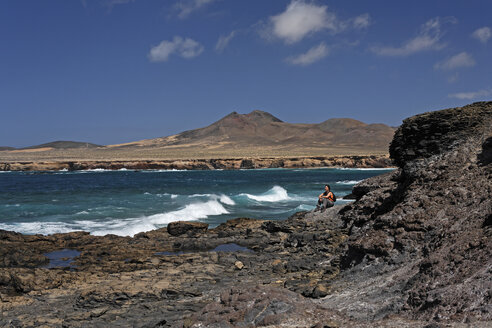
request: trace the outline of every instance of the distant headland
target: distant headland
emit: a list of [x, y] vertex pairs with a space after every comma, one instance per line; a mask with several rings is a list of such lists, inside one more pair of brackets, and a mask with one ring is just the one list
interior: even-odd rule
[[264, 111], [255, 110], [246, 115], [233, 112], [214, 123], [208, 126], [165, 137], [137, 141], [128, 143], [103, 146], [86, 142], [58, 141], [18, 149], [10, 147], [0, 147], [0, 170], [75, 170], [100, 168], [107, 169], [227, 169], [291, 167], [322, 167], [333, 166], [356, 167], [386, 167], [391, 166], [388, 154], [388, 147], [396, 128], [381, 124], [367, 124], [357, 120], [346, 118], [332, 118], [317, 124], [287, 123]]

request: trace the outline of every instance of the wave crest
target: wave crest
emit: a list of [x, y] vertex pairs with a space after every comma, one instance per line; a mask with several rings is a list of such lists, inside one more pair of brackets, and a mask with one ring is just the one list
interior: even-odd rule
[[342, 185], [354, 185], [363, 181], [364, 180], [344, 180], [342, 181], [338, 181], [335, 183]]
[[275, 202], [291, 200], [291, 197], [288, 195], [287, 190], [279, 186], [274, 186], [269, 190], [261, 195], [241, 194], [253, 200], [260, 202]]

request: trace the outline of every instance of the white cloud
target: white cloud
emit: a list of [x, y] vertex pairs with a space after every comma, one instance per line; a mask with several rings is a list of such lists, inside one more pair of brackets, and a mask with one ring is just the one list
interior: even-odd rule
[[423, 51], [442, 49], [445, 45], [440, 42], [443, 34], [441, 31], [441, 21], [439, 17], [430, 20], [421, 26], [420, 30], [417, 36], [405, 42], [399, 47], [388, 46], [376, 47], [372, 47], [370, 50], [375, 53], [382, 56], [406, 56]]
[[369, 14], [367, 13], [361, 15], [356, 17], [352, 20], [352, 24], [355, 29], [364, 29], [369, 27], [371, 23], [371, 19]]
[[284, 12], [270, 17], [270, 25], [268, 28], [267, 34], [283, 40], [285, 43], [290, 44], [298, 42], [308, 35], [327, 29], [333, 32], [338, 32], [338, 22], [336, 15], [327, 11], [327, 6], [318, 6], [312, 3], [307, 3], [300, 0], [292, 0]]
[[287, 58], [286, 61], [294, 65], [306, 66], [311, 64], [325, 57], [329, 54], [329, 49], [326, 44], [323, 42], [318, 45], [319, 46], [314, 46], [305, 53], [301, 54], [297, 56]]
[[483, 43], [487, 43], [488, 41], [492, 36], [492, 32], [490, 28], [488, 27], [483, 27], [476, 30], [472, 33], [472, 37], [476, 38], [478, 40]]
[[205, 6], [217, 1], [218, 0], [181, 0], [176, 3], [174, 7], [178, 12], [178, 17], [182, 19], [186, 18], [187, 17], [193, 12], [198, 10]]
[[168, 41], [164, 40], [159, 45], [152, 47], [149, 53], [149, 57], [150, 61], [155, 62], [163, 62], [168, 60], [169, 56], [175, 54], [184, 58], [191, 58], [195, 57], [199, 55], [203, 52], [204, 48], [201, 44], [189, 38], [184, 39], [176, 35], [172, 41]]
[[492, 95], [492, 89], [485, 89], [481, 90], [472, 92], [464, 92], [452, 94], [447, 95], [450, 97], [465, 100], [469, 100], [476, 99], [480, 97], [486, 97]]
[[227, 35], [220, 36], [216, 44], [215, 49], [216, 51], [220, 53], [223, 52], [228, 45], [231, 40], [235, 37], [236, 33], [236, 31], [232, 31]]
[[471, 67], [475, 65], [476, 63], [472, 56], [466, 52], [462, 52], [449, 58], [444, 61], [435, 64], [434, 67], [435, 69], [444, 70], [453, 70], [458, 68], [467, 67]]

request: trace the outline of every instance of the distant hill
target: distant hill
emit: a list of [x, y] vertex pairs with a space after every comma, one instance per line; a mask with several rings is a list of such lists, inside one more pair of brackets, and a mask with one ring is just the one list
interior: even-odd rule
[[38, 145], [28, 147], [20, 148], [24, 150], [33, 149], [45, 148], [58, 149], [71, 149], [90, 148], [94, 148], [103, 147], [103, 146], [95, 144], [83, 142], [65, 141], [56, 141], [54, 142], [46, 143]]
[[217, 148], [265, 146], [276, 147], [350, 147], [378, 149], [387, 150], [395, 132], [395, 128], [382, 124], [367, 124], [350, 118], [333, 118], [318, 124], [286, 123], [267, 112], [256, 110], [248, 114], [240, 114], [233, 112], [207, 127], [187, 131], [171, 136], [145, 140], [119, 145], [112, 145], [108, 147], [192, 147]]
[[17, 148], [5, 146], [1, 146], [0, 149], [0, 151], [10, 150], [14, 150]]

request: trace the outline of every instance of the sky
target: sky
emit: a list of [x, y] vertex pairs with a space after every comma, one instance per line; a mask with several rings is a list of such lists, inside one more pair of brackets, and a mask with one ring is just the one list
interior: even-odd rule
[[420, 113], [492, 99], [492, 0], [427, 0], [423, 1], [361, 0], [344, 1], [286, 0], [1, 0], [0, 5], [0, 146], [24, 147], [59, 140], [90, 142], [98, 144], [114, 144], [170, 135], [208, 125], [233, 111], [241, 113], [264, 110], [289, 123], [318, 123], [331, 118], [349, 117], [368, 123], [383, 123], [396, 127], [407, 117]]

